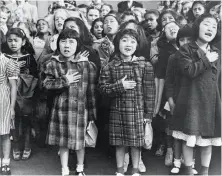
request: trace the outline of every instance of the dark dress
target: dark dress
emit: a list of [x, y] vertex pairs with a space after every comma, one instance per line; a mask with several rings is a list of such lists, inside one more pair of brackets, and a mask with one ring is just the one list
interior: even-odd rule
[[174, 111], [172, 125], [172, 130], [181, 132], [187, 135], [201, 136], [203, 138], [212, 138], [221, 137], [221, 98], [219, 92], [220, 86], [218, 86], [218, 79], [221, 73], [221, 58], [219, 50], [215, 47], [211, 46], [211, 51], [216, 51], [219, 55], [219, 59], [211, 63], [207, 59], [203, 50], [201, 50], [195, 42], [181, 46], [177, 61], [177, 65], [181, 76], [180, 79], [180, 89], [177, 97], [175, 102], [176, 104]]

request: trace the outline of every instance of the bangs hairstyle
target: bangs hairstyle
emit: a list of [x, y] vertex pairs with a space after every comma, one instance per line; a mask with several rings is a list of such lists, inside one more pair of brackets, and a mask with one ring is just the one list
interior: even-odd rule
[[186, 25], [180, 29], [179, 30], [177, 35], [176, 42], [177, 46], [180, 46], [179, 41], [181, 38], [187, 37], [191, 37], [193, 40], [193, 30], [191, 26], [190, 25]]
[[111, 10], [104, 18], [104, 22], [105, 20], [108, 16], [111, 16], [115, 18], [119, 25], [120, 25], [121, 21], [120, 14], [117, 12], [113, 10]]
[[9, 48], [7, 43], [7, 39], [10, 35], [14, 34], [15, 35], [23, 40], [25, 40], [25, 45], [21, 47], [21, 53], [24, 54], [30, 54], [34, 55], [35, 53], [32, 45], [29, 40], [26, 36], [25, 32], [22, 29], [18, 28], [12, 28], [7, 32], [6, 37], [6, 41], [3, 45], [2, 47], [2, 51], [7, 54], [12, 54], [11, 50]]
[[111, 9], [109, 10], [113, 10], [113, 6], [110, 4], [104, 3], [101, 7], [100, 11], [104, 6], [107, 6]]
[[162, 11], [157, 21], [158, 23], [159, 28], [158, 26], [158, 28], [162, 30], [163, 29], [162, 22], [162, 17], [166, 14], [171, 14], [177, 23], [178, 19], [177, 20], [178, 16], [177, 13], [172, 10], [165, 10], [163, 11]]
[[85, 24], [81, 19], [74, 17], [71, 17], [67, 18], [64, 22], [63, 29], [65, 29], [66, 23], [70, 21], [72, 21], [76, 23], [76, 24], [79, 28], [80, 34], [79, 34], [82, 41], [84, 45], [89, 45], [91, 46], [93, 42], [93, 39], [88, 29]]
[[133, 38], [137, 41], [137, 47], [135, 52], [134, 55], [138, 55], [139, 47], [139, 37], [136, 31], [131, 29], [125, 29], [123, 30], [118, 32], [115, 37], [113, 42], [115, 47], [114, 51], [113, 56], [115, 55], [119, 55], [120, 53], [119, 47], [120, 41], [124, 36], [129, 36]]
[[80, 52], [81, 48], [81, 44], [82, 46], [79, 34], [74, 30], [72, 29], [64, 29], [59, 35], [58, 39], [57, 40], [57, 52], [61, 53], [60, 52], [60, 48], [59, 45], [60, 40], [64, 40], [69, 38], [70, 39], [74, 39], [78, 42], [77, 43], [76, 53]]
[[87, 9], [87, 14], [86, 12], [87, 16], [89, 12], [92, 8], [92, 10], [97, 10], [99, 13], [99, 15], [101, 11], [99, 11], [101, 10], [94, 6], [89, 6]]
[[210, 14], [205, 14], [201, 15], [198, 19], [196, 19], [192, 27], [193, 31], [193, 37], [195, 41], [199, 38], [199, 33], [200, 27], [199, 29], [200, 25], [200, 24], [204, 19], [209, 18], [215, 19], [217, 23], [217, 33], [214, 39], [210, 42], [209, 43], [209, 44], [213, 44], [219, 40], [220, 40], [220, 36], [219, 33], [221, 32], [218, 32], [218, 21], [215, 17]]
[[[91, 27], [90, 31], [94, 36], [94, 27], [97, 22], [102, 22], [102, 24], [104, 24], [104, 19], [102, 17], [95, 19], [92, 23], [92, 27]], [[104, 37], [105, 36], [104, 31], [103, 29], [102, 33], [102, 37]], [[104, 25], [102, 25], [102, 26], [103, 26]]]

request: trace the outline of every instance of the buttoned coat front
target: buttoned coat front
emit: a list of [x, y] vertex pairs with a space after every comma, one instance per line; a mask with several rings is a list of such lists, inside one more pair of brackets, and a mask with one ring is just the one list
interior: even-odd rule
[[[79, 150], [85, 147], [85, 134], [88, 120], [96, 120], [95, 90], [96, 72], [96, 67], [93, 63], [88, 61], [88, 59], [83, 60], [79, 59], [80, 60], [74, 59], [67, 61], [62, 60], [59, 56], [52, 56], [51, 60], [46, 63], [44, 71], [46, 77], [43, 84], [46, 89], [51, 91], [56, 90], [54, 95], [50, 121], [49, 126], [47, 138], [47, 143], [50, 145], [57, 145], [61, 147], [65, 147], [74, 150]], [[66, 78], [65, 74], [66, 75], [69, 70], [69, 74], [77, 72], [81, 75], [79, 82], [70, 84]]]
[[[153, 114], [155, 91], [154, 74], [152, 65], [148, 62], [145, 62], [145, 58], [135, 58], [128, 62], [124, 62], [119, 56], [115, 56], [111, 62], [102, 69], [99, 81], [99, 88], [101, 93], [111, 98], [110, 116], [109, 123], [109, 140], [111, 145], [118, 146], [130, 146], [139, 147], [143, 146], [144, 140], [143, 141], [144, 133], [143, 122], [145, 117], [151, 119]], [[131, 80], [136, 82], [136, 88], [129, 90], [125, 90], [121, 80], [127, 74], [127, 80]]]
[[181, 131], [186, 134], [200, 136], [208, 138], [219, 137], [221, 136], [221, 98], [219, 92], [220, 87], [218, 84], [218, 79], [221, 73], [221, 58], [220, 51], [215, 47], [211, 45], [211, 51], [216, 51], [219, 55], [217, 60], [210, 63], [204, 52], [198, 46], [194, 41], [181, 47], [177, 56], [177, 65], [181, 76], [180, 79], [180, 89], [177, 96], [176, 101], [175, 109], [174, 109], [172, 129], [177, 131]]

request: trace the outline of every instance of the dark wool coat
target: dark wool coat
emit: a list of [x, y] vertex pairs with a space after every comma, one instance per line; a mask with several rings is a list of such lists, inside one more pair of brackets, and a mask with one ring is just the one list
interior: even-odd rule
[[[96, 67], [93, 63], [88, 61], [89, 60], [73, 59], [68, 61], [64, 61], [59, 58], [59, 56], [52, 56], [51, 60], [46, 63], [44, 71], [46, 77], [43, 84], [46, 89], [51, 90], [56, 90], [53, 99], [53, 104], [49, 126], [47, 140], [48, 145], [57, 145], [61, 147], [65, 147], [74, 150], [79, 150], [85, 147], [85, 134], [88, 120], [96, 120], [95, 90], [96, 72]], [[72, 73], [79, 72], [81, 78], [78, 83], [69, 83], [65, 76], [67, 74], [68, 70]], [[85, 110], [88, 110], [88, 117], [87, 115]]]
[[[153, 68], [149, 62], [145, 62], [145, 58], [137, 58], [129, 62], [125, 62], [116, 55], [111, 62], [102, 69], [99, 81], [99, 86], [100, 92], [104, 95], [111, 97], [111, 101], [109, 125], [109, 140], [111, 145], [118, 146], [132, 146], [139, 147], [143, 146], [144, 129], [143, 126], [144, 117], [147, 118], [152, 118], [153, 111], [154, 107], [155, 91], [155, 86]], [[137, 84], [135, 89], [129, 90], [125, 90], [121, 80], [127, 74], [127, 80], [134, 80]]]
[[209, 138], [221, 136], [221, 98], [219, 92], [218, 79], [221, 72], [221, 58], [219, 50], [215, 47], [211, 45], [211, 51], [216, 51], [219, 55], [219, 59], [212, 63], [210, 63], [205, 54], [197, 45], [195, 42], [193, 42], [185, 45], [180, 48], [180, 53], [177, 60], [179, 70], [181, 75], [180, 80], [181, 85], [176, 101], [176, 105], [174, 110], [173, 119], [172, 129], [174, 130], [181, 131], [186, 134], [191, 135], [195, 135]]

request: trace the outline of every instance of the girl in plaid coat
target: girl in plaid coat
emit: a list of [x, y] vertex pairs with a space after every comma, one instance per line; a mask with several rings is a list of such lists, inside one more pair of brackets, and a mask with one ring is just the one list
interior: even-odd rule
[[43, 84], [46, 89], [54, 92], [54, 95], [52, 109], [47, 138], [47, 143], [50, 145], [56, 145], [60, 147], [60, 154], [62, 169], [62, 175], [69, 175], [68, 161], [69, 149], [76, 150], [77, 158], [77, 175], [84, 175], [83, 171], [85, 140], [86, 129], [88, 121], [95, 120], [96, 116], [95, 101], [95, 89], [96, 67], [92, 62], [88, 61], [88, 52], [84, 52], [80, 54], [82, 44], [77, 32], [71, 29], [66, 29], [60, 33], [57, 42], [57, 47], [59, 54], [58, 56], [53, 56], [49, 61], [45, 63], [45, 73], [46, 77]]
[[145, 62], [145, 58], [141, 57], [135, 57], [135, 56], [139, 50], [139, 44], [138, 35], [133, 29], [125, 29], [117, 34], [114, 40], [115, 49], [112, 61], [110, 62], [102, 69], [99, 81], [99, 88], [102, 94], [111, 97], [111, 108], [109, 123], [109, 141], [111, 145], [116, 146], [117, 175], [124, 175], [124, 160], [126, 147], [130, 147], [131, 151], [133, 168], [132, 173], [134, 176], [138, 175], [138, 167], [140, 155], [140, 149], [144, 143], [144, 128], [143, 126], [144, 118], [152, 118], [153, 110], [154, 106], [155, 88], [153, 68], [149, 62]]

